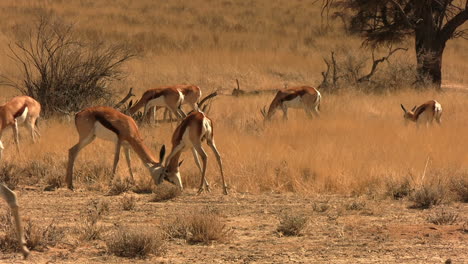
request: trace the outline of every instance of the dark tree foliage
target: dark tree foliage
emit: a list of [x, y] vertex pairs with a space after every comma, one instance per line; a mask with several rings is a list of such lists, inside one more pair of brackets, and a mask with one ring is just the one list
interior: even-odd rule
[[387, 43], [401, 42], [409, 37], [413, 37], [416, 52], [418, 77], [422, 80], [428, 79], [439, 88], [441, 83], [441, 69], [443, 53], [447, 40], [458, 37], [467, 38], [468, 29], [462, 30], [461, 26], [468, 20], [468, 0], [344, 0], [324, 0], [324, 9], [333, 6], [343, 8], [345, 12], [351, 10], [351, 15], [349, 19], [349, 30], [362, 35], [365, 39], [365, 44], [376, 46]]

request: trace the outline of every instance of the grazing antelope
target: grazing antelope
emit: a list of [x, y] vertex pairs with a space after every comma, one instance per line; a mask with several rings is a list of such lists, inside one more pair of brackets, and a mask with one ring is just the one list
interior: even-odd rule
[[407, 111], [405, 107], [401, 103], [401, 107], [404, 112], [404, 120], [416, 122], [417, 126], [418, 125], [425, 122], [426, 126], [433, 123], [434, 118], [438, 124], [441, 124], [441, 120], [442, 110], [441, 104], [435, 100], [431, 100], [419, 106], [414, 106], [411, 111]]
[[6, 201], [10, 208], [12, 213], [15, 224], [17, 238], [24, 258], [27, 258], [30, 252], [29, 251], [26, 246], [26, 242], [24, 237], [23, 230], [19, 213], [19, 206], [18, 206], [16, 194], [5, 185], [1, 183], [0, 184], [0, 197], [1, 197]]
[[[176, 85], [174, 86], [168, 86], [151, 89], [145, 91], [139, 101], [128, 110], [128, 114], [132, 115], [141, 108], [144, 107], [144, 111], [143, 115], [147, 116], [148, 111], [153, 107], [166, 107], [179, 118], [182, 119], [186, 116], [184, 112], [180, 109], [185, 100], [193, 109], [197, 109], [197, 103], [198, 99], [201, 95], [200, 87], [189, 85]], [[185, 99], [185, 94], [182, 92], [185, 91], [187, 95], [188, 99]]]
[[165, 152], [165, 145], [161, 147], [159, 158], [158, 162], [150, 151], [144, 144], [135, 121], [130, 117], [110, 107], [99, 106], [87, 108], [77, 113], [75, 117], [75, 123], [79, 136], [79, 142], [69, 149], [69, 156], [66, 180], [69, 189], [73, 189], [73, 169], [75, 160], [78, 154], [82, 149], [93, 141], [97, 137], [106, 140], [116, 142], [116, 146], [112, 174], [112, 178], [114, 177], [120, 154], [120, 148], [123, 146], [130, 175], [133, 181], [133, 175], [130, 162], [130, 147], [134, 150], [150, 172], [153, 179], [159, 179], [163, 169], [161, 163], [164, 158]]
[[[192, 110], [197, 110], [198, 108], [198, 103], [202, 95], [201, 89], [197, 86], [193, 85], [176, 85], [175, 87], [181, 91], [184, 96], [184, 97], [183, 101], [181, 105], [189, 105]], [[164, 118], [166, 118], [166, 113], [168, 112], [168, 108], [167, 107], [164, 113]], [[169, 114], [170, 116], [170, 111]]]
[[[207, 144], [213, 151], [216, 157], [220, 170], [224, 194], [228, 194], [227, 188], [224, 177], [221, 157], [215, 145], [213, 131], [213, 122], [202, 112], [198, 111], [194, 111], [186, 117], [176, 129], [173, 134], [172, 139], [172, 150], [165, 162], [165, 171], [160, 176], [158, 183], [161, 183], [164, 179], [178, 186], [183, 189], [179, 168], [182, 162], [180, 164], [179, 159], [184, 150], [191, 149], [195, 162], [201, 173], [201, 183], [198, 193], [203, 192], [205, 185], [209, 191], [209, 185], [206, 179], [207, 155], [202, 146], [202, 142], [206, 140]], [[202, 160], [203, 166], [200, 165], [198, 155], [200, 155]]]
[[37, 101], [32, 98], [28, 96], [18, 96], [13, 98], [5, 104], [0, 107], [0, 161], [2, 156], [4, 148], [1, 139], [2, 133], [5, 128], [9, 127], [13, 128], [15, 144], [19, 153], [19, 140], [18, 125], [24, 123], [30, 129], [31, 135], [33, 142], [36, 142], [36, 137], [41, 137], [37, 127], [37, 121], [39, 117], [41, 109], [40, 105]]
[[308, 116], [311, 117], [313, 112], [316, 116], [319, 116], [320, 105], [321, 99], [321, 95], [319, 91], [312, 87], [306, 86], [300, 86], [298, 87], [293, 87], [285, 89], [278, 91], [275, 97], [271, 103], [267, 113], [265, 106], [261, 111], [262, 115], [264, 116], [265, 120], [270, 120], [278, 108], [283, 111], [283, 118], [287, 121], [287, 112], [288, 108], [303, 108]]

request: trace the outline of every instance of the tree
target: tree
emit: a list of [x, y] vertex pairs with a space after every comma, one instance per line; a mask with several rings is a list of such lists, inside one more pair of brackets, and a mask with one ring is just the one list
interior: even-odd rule
[[439, 89], [442, 81], [441, 67], [444, 49], [448, 40], [454, 38], [461, 37], [466, 39], [468, 30], [459, 29], [468, 19], [468, 0], [463, 5], [462, 0], [323, 0], [323, 8], [326, 9], [333, 5], [348, 8], [352, 13], [349, 19], [349, 30], [362, 35], [365, 39], [365, 44], [376, 46], [386, 43], [402, 42], [409, 36], [414, 37], [414, 41], [417, 63], [417, 75], [419, 80], [429, 79]]
[[85, 41], [79, 38], [74, 30], [73, 25], [64, 22], [58, 17], [47, 13], [39, 16], [36, 23], [22, 35], [18, 34], [16, 42], [9, 46], [11, 53], [10, 57], [17, 63], [21, 72], [19, 80], [5, 76], [1, 76], [2, 84], [11, 86], [17, 89], [22, 93], [32, 97], [40, 102], [45, 116], [58, 112], [76, 112], [91, 104], [106, 100], [112, 95], [108, 87], [110, 81], [119, 79], [124, 75], [120, 69], [123, 63], [135, 56], [126, 46], [115, 44], [105, 44], [99, 41]]

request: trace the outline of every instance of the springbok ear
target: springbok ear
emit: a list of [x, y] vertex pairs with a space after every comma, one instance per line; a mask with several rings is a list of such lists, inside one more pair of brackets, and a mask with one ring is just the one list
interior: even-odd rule
[[407, 111], [403, 105], [402, 103], [401, 106], [401, 107], [406, 114]]
[[416, 106], [415, 105], [411, 111], [416, 111], [414, 110], [418, 107]]
[[165, 155], [166, 150], [165, 145], [163, 145], [160, 150], [159, 161], [161, 163], [163, 162]]
[[179, 162], [178, 167], [179, 167], [183, 164], [184, 160], [183, 160]]

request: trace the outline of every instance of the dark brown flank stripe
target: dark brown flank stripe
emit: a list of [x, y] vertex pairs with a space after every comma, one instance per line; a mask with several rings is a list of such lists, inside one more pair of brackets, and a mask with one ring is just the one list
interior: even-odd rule
[[25, 103], [25, 105], [23, 105], [14, 115], [15, 120], [16, 118], [22, 115], [26, 107], [27, 107]]
[[103, 126], [112, 131], [118, 135], [120, 134], [118, 129], [113, 126], [105, 117], [99, 114], [96, 114], [95, 116], [96, 120], [102, 124]]
[[428, 106], [427, 105], [423, 105], [423, 106], [418, 107], [415, 111], [414, 115], [417, 120], [421, 114], [425, 111]]

